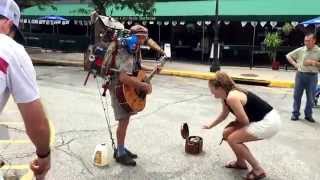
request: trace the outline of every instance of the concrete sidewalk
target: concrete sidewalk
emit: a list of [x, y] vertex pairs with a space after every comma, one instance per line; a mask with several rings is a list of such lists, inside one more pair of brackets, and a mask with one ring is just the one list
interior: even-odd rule
[[[294, 87], [294, 81], [295, 71], [289, 70], [279, 70], [275, 71], [267, 68], [258, 68], [238, 67], [222, 66], [221, 69], [231, 75], [234, 80], [238, 83], [250, 84], [267, 86], [272, 87], [290, 88]], [[167, 62], [161, 74], [188, 77], [203, 79], [208, 79], [213, 78], [215, 74], [209, 72], [209, 65], [190, 63], [192, 62], [179, 62], [174, 60]], [[34, 64], [58, 65], [69, 66], [83, 66], [83, 61], [84, 57], [82, 53], [67, 53], [55, 52], [49, 51], [51, 52], [47, 52], [29, 53], [32, 59]], [[156, 62], [153, 60], [146, 60], [147, 65], [148, 64], [152, 65]]]

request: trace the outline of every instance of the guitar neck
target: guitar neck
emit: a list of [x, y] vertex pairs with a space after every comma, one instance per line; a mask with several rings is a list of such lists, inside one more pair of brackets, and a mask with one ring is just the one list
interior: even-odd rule
[[[145, 82], [150, 83], [151, 80], [157, 72], [157, 68], [154, 68], [148, 77], [145, 81]], [[163, 67], [166, 62], [166, 58], [165, 57], [161, 57], [160, 60], [160, 67]]]

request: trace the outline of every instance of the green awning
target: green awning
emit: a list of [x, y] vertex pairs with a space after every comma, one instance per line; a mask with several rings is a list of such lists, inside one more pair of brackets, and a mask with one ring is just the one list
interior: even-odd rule
[[90, 13], [95, 9], [91, 6], [87, 4], [54, 4], [54, 9], [50, 6], [42, 6], [40, 9], [38, 6], [34, 6], [29, 8], [24, 9], [22, 12], [22, 18], [25, 18], [36, 19], [40, 17], [51, 15], [65, 17], [65, 18], [70, 20], [75, 19], [89, 20], [90, 18]]
[[[224, 20], [251, 21], [255, 20], [260, 21], [300, 21], [315, 17], [320, 16], [320, 0], [309, 0], [305, 1], [301, 0], [265, 0], [267, 1], [259, 0], [220, 0], [220, 6], [219, 11], [220, 15], [220, 19]], [[113, 8], [114, 7], [107, 8], [107, 13], [112, 12], [112, 17], [117, 17], [122, 20], [162, 20], [160, 21], [173, 20], [181, 21], [188, 20], [213, 20], [215, 11], [215, 0], [209, 0], [207, 1], [184, 1], [156, 2], [155, 7], [156, 11], [153, 17], [145, 17], [141, 15], [137, 15], [133, 11], [126, 8], [121, 10]], [[89, 12], [93, 10], [93, 7], [86, 4], [54, 4], [57, 10], [53, 10], [51, 7], [47, 7], [43, 10], [41, 10], [36, 6], [23, 10], [23, 17], [36, 17], [48, 15], [54, 15], [66, 17], [72, 17], [72, 19], [89, 19], [90, 13], [81, 13], [77, 11], [80, 9], [84, 9]]]
[[316, 17], [320, 15], [319, 6], [320, 8], [320, 1], [318, 0], [264, 0], [220, 0], [221, 4], [221, 13], [223, 18], [233, 20], [231, 19], [240, 20], [249, 20], [272, 21], [301, 21], [312, 17]]

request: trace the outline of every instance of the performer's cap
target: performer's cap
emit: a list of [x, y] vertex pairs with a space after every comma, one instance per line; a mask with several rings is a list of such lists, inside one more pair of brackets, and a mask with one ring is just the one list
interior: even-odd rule
[[131, 27], [130, 30], [131, 34], [134, 34], [138, 36], [148, 36], [148, 29], [140, 25], [135, 25]]

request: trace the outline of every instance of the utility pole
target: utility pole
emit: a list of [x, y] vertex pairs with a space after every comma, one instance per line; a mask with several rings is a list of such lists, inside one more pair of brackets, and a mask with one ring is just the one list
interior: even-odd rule
[[215, 9], [215, 24], [214, 29], [215, 33], [214, 38], [213, 55], [213, 59], [211, 63], [210, 70], [210, 72], [215, 72], [220, 70], [219, 53], [218, 51], [220, 50], [219, 45], [219, 26], [218, 22], [219, 16], [219, 0], [216, 0]]

